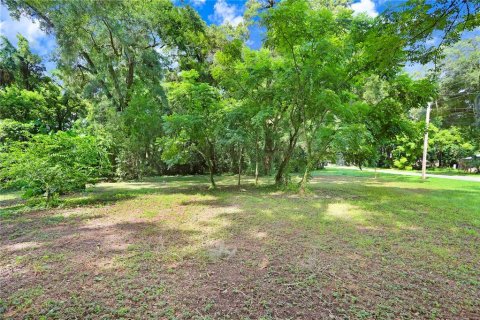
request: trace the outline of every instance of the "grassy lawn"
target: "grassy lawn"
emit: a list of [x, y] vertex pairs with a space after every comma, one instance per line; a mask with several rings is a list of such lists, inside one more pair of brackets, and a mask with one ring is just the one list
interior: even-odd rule
[[418, 177], [381, 175], [375, 180], [373, 172], [330, 169], [314, 174], [310, 192], [302, 196], [295, 193], [278, 191], [265, 178], [257, 188], [246, 177], [241, 188], [236, 187], [236, 177], [219, 177], [218, 190], [208, 191], [208, 177], [164, 177], [129, 183], [102, 183], [83, 193], [65, 199], [63, 207], [49, 210], [31, 209], [18, 199], [18, 194], [0, 193], [0, 318], [191, 319], [418, 319], [478, 319], [480, 306], [480, 183], [437, 179], [432, 178], [423, 183]]
[[[477, 174], [478, 173], [471, 172], [467, 172], [463, 170], [456, 169], [450, 168], [436, 168], [432, 169], [432, 168], [427, 170], [427, 173], [433, 174], [446, 175], [453, 175], [472, 176], [476, 176]], [[417, 170], [415, 171], [421, 173], [421, 170]]]

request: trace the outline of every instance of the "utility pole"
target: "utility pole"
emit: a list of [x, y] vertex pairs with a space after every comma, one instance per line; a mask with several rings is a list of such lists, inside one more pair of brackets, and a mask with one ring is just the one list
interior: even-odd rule
[[428, 133], [430, 118], [431, 104], [433, 103], [429, 102], [427, 106], [426, 119], [426, 124], [424, 136], [423, 156], [422, 159], [422, 179], [425, 180], [426, 178], [426, 163], [427, 159], [428, 139]]

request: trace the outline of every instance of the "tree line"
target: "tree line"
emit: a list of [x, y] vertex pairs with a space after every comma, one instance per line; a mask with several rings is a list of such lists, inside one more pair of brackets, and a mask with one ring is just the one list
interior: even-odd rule
[[[190, 5], [176, 5], [169, 0], [133, 1], [2, 0], [14, 17], [27, 16], [38, 21], [45, 31], [54, 35], [58, 45], [55, 54], [57, 69], [48, 74], [39, 56], [32, 52], [26, 39], [19, 34], [16, 48], [3, 36], [0, 51], [0, 177], [3, 186], [23, 189], [30, 196], [46, 194], [47, 198], [80, 189], [100, 179], [138, 179], [149, 175], [209, 173], [211, 188], [215, 188], [215, 174], [236, 173], [240, 184], [241, 174], [273, 176], [277, 185], [289, 185], [291, 174], [300, 174], [299, 188], [304, 191], [312, 170], [322, 168], [326, 162], [340, 160], [351, 165], [408, 169], [418, 166], [425, 125], [423, 111], [428, 102], [435, 101], [429, 161], [431, 165], [449, 166], [480, 149], [479, 110], [475, 100], [480, 90], [479, 37], [461, 41], [461, 32], [478, 27], [478, 1], [447, 1], [433, 5], [425, 1], [408, 2], [375, 18], [352, 12], [347, 1], [311, 0], [247, 1], [244, 22], [237, 27], [208, 25]], [[408, 62], [433, 63], [432, 73], [421, 79], [414, 79], [402, 70]], [[247, 44], [253, 26], [265, 31], [261, 49], [253, 50]], [[437, 31], [443, 35], [437, 47], [424, 45]]]

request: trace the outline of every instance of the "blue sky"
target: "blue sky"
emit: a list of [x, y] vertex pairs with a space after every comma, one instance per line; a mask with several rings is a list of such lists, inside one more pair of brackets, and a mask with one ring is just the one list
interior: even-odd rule
[[[54, 36], [48, 35], [40, 29], [38, 22], [32, 21], [24, 17], [19, 20], [15, 20], [11, 18], [6, 7], [0, 4], [0, 34], [5, 35], [15, 46], [17, 42], [16, 35], [19, 32], [29, 40], [32, 50], [43, 58], [48, 71], [55, 68], [55, 63], [50, 61], [56, 45]], [[209, 24], [213, 24], [222, 25], [226, 24], [237, 25], [243, 21], [242, 15], [245, 9], [245, 0], [183, 0], [184, 3], [188, 3], [196, 9], [204, 20]], [[357, 13], [365, 13], [371, 16], [376, 16], [388, 7], [395, 6], [405, 0], [357, 0], [350, 7]], [[258, 27], [251, 30], [251, 37], [247, 44], [255, 49], [260, 47], [262, 40], [262, 32]], [[410, 72], [420, 71], [423, 66], [416, 65], [405, 68]], [[180, 0], [173, 0], [176, 1], [180, 3]]]
[[[28, 39], [34, 52], [38, 54], [47, 62], [56, 45], [53, 35], [48, 35], [40, 29], [38, 22], [32, 21], [24, 17], [19, 20], [15, 20], [11, 18], [6, 7], [0, 4], [0, 34], [5, 35], [15, 46], [17, 42], [16, 35], [20, 33]], [[183, 1], [193, 6], [207, 23], [220, 25], [225, 24], [237, 25], [243, 21], [242, 15], [245, 9], [245, 0], [185, 0]], [[367, 13], [374, 16], [381, 12], [389, 2], [394, 3], [399, 0], [359, 0], [351, 6], [355, 11]], [[252, 30], [251, 34], [251, 38], [248, 44], [253, 48], [257, 48], [261, 45], [262, 35], [260, 30]], [[48, 69], [52, 68], [53, 64], [49, 63]]]

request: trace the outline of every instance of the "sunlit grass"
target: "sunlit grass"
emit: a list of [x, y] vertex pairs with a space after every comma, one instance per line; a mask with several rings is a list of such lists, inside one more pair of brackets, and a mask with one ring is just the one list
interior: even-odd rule
[[[258, 270], [270, 271], [272, 260], [277, 259], [276, 266], [288, 270], [287, 274], [275, 276], [273, 282], [280, 286], [291, 285], [299, 291], [325, 285], [325, 268], [338, 275], [334, 299], [342, 299], [348, 310], [365, 309], [369, 306], [351, 302], [353, 293], [344, 292], [353, 280], [339, 276], [346, 270], [353, 269], [365, 280], [354, 285], [362, 290], [372, 290], [369, 275], [375, 271], [377, 284], [395, 298], [402, 286], [390, 279], [399, 279], [407, 286], [413, 285], [407, 274], [414, 272], [424, 278], [440, 279], [437, 285], [423, 284], [427, 290], [438, 290], [439, 286], [446, 291], [454, 284], [456, 299], [465, 299], [460, 302], [443, 297], [443, 303], [452, 308], [460, 303], [462, 307], [474, 309], [479, 305], [470, 299], [480, 287], [477, 277], [480, 264], [480, 183], [429, 178], [426, 182], [417, 177], [381, 175], [375, 178], [373, 173], [347, 170], [329, 169], [314, 173], [307, 193], [303, 195], [271, 186], [272, 178], [262, 178], [256, 187], [252, 177], [242, 177], [242, 187], [236, 187], [236, 176], [218, 176], [218, 190], [209, 190], [208, 177], [200, 176], [151, 178], [136, 182], [104, 183], [89, 187], [86, 192], [70, 195], [62, 199], [61, 208], [45, 209], [30, 206], [24, 201], [4, 202], [0, 212], [1, 233], [8, 236], [1, 242], [0, 271], [15, 268], [24, 273], [36, 275], [26, 287], [0, 296], [12, 314], [21, 315], [29, 309], [41, 314], [40, 305], [46, 300], [37, 294], [38, 279], [49, 278], [54, 282], [74, 276], [72, 281], [82, 283], [94, 274], [92, 290], [102, 291], [108, 297], [108, 286], [115, 284], [119, 289], [131, 281], [140, 281], [144, 278], [170, 275], [176, 280], [168, 286], [160, 279], [161, 295], [182, 295], [183, 284], [177, 284], [176, 274], [185, 268], [192, 272], [208, 273], [218, 263], [233, 264], [233, 270]], [[430, 294], [413, 289], [411, 295], [425, 306], [427, 314], [436, 308]], [[380, 298], [390, 311], [370, 309], [370, 313], [380, 316], [386, 312], [400, 312], [393, 298]], [[128, 310], [119, 297], [118, 304], [113, 307], [121, 313], [140, 312], [136, 301], [128, 303]], [[68, 302], [80, 308], [92, 297], [87, 289], [81, 289], [78, 299]], [[139, 299], [138, 294], [127, 286], [121, 294]], [[18, 199], [18, 193], [3, 193], [4, 199]], [[310, 268], [321, 264], [319, 273]], [[201, 291], [202, 284], [190, 278]], [[152, 286], [157, 289], [157, 280], [150, 280]], [[247, 276], [255, 279], [259, 274], [253, 273]], [[243, 256], [241, 261], [235, 260], [236, 255]], [[403, 295], [394, 299], [408, 299]], [[292, 265], [291, 259], [299, 259]]]

